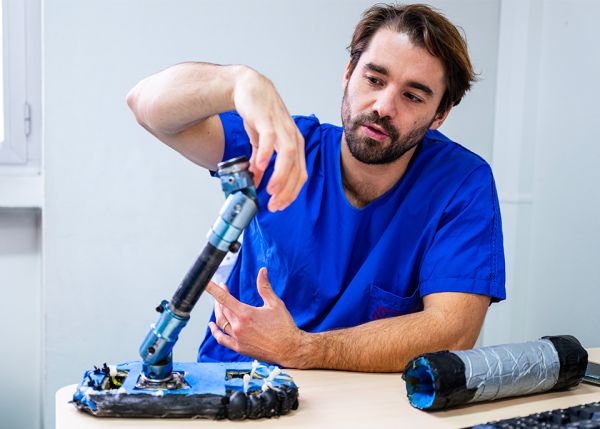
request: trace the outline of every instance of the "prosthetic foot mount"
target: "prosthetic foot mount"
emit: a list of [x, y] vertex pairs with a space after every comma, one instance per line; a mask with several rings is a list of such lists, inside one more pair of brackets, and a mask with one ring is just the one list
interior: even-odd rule
[[248, 160], [243, 156], [218, 164], [218, 174], [226, 199], [216, 221], [208, 232], [206, 245], [170, 300], [163, 300], [155, 309], [160, 314], [157, 322], [152, 324], [139, 349], [141, 361], [101, 367], [86, 372], [72, 399], [78, 408], [95, 416], [132, 417], [173, 417], [231, 419], [256, 418], [278, 416], [298, 407], [298, 390], [290, 376], [281, 373], [280, 368], [253, 363], [173, 363], [173, 349], [180, 333], [189, 320], [192, 310], [228, 251], [237, 252], [240, 248], [239, 237], [258, 211], [258, 201]]
[[99, 417], [195, 418], [222, 419], [238, 420], [247, 418], [251, 419], [266, 418], [283, 415], [298, 408], [298, 389], [290, 376], [282, 372], [278, 367], [261, 364], [256, 361], [252, 363], [241, 362], [229, 363], [173, 363], [173, 377], [159, 382], [153, 381], [149, 382], [144, 376], [141, 362], [137, 361], [115, 365], [105, 365], [86, 372], [73, 397], [73, 401], [79, 409]]

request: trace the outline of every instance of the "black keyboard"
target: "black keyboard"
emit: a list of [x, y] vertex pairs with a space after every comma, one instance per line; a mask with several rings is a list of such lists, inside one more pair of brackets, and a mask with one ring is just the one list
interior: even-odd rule
[[600, 402], [595, 402], [587, 404], [575, 406], [563, 409], [559, 409], [533, 414], [523, 417], [519, 417], [490, 422], [476, 425], [466, 429], [519, 429], [523, 428], [556, 429], [562, 428], [575, 429], [600, 429]]

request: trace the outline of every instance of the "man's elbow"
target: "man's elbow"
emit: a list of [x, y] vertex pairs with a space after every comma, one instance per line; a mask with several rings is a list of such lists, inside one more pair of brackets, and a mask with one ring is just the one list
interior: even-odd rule
[[138, 100], [138, 95], [136, 89], [136, 87], [133, 87], [128, 93], [126, 97], [126, 102], [128, 106], [133, 113], [139, 124], [140, 121], [139, 113]]
[[127, 104], [137, 117], [137, 102], [138, 100], [137, 87], [133, 87], [128, 93], [126, 97], [126, 100]]
[[131, 89], [128, 93], [126, 97], [126, 101], [128, 106], [133, 113], [137, 122], [146, 128], [150, 127], [149, 126], [146, 116], [147, 107], [145, 105], [141, 96], [139, 86], [141, 85], [139, 84]]
[[143, 127], [152, 133], [166, 135], [176, 134], [179, 130], [170, 129], [165, 122], [166, 114], [169, 109], [163, 101], [161, 96], [156, 94], [147, 94], [142, 89], [143, 81], [129, 91], [126, 97], [127, 104], [133, 113], [137, 122]]
[[459, 335], [452, 343], [451, 347], [449, 347], [449, 350], [465, 350], [472, 349], [475, 345], [479, 335], [479, 332], [477, 332], [477, 335], [473, 335], [463, 334]]
[[427, 307], [424, 311], [429, 313], [435, 321], [439, 333], [438, 340], [439, 338], [438, 348], [449, 350], [464, 350], [473, 348], [480, 334], [490, 302], [489, 296], [470, 294], [454, 294], [441, 294], [436, 296], [432, 295]]
[[472, 320], [462, 324], [455, 325], [448, 333], [447, 340], [448, 343], [446, 348], [449, 350], [456, 350], [454, 351], [472, 349], [475, 345], [482, 329], [483, 319], [481, 322]]

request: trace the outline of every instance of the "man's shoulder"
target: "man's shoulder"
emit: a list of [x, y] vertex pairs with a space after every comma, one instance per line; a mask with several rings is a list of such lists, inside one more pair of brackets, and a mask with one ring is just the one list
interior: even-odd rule
[[424, 141], [424, 151], [429, 153], [432, 158], [436, 158], [448, 166], [452, 165], [455, 169], [459, 164], [463, 169], [472, 170], [482, 167], [485, 169], [491, 169], [488, 163], [484, 158], [462, 145], [449, 138], [438, 130], [429, 130], [426, 135]]
[[310, 129], [319, 128], [325, 130], [341, 130], [342, 128], [336, 125], [321, 122], [318, 117], [314, 113], [309, 115], [292, 115], [292, 118], [300, 129]]
[[312, 114], [308, 115], [292, 115], [292, 117], [298, 126], [320, 126], [320, 121], [316, 115], [315, 114]]
[[292, 116], [300, 132], [304, 136], [307, 151], [311, 147], [315, 147], [331, 141], [338, 141], [342, 133], [342, 127], [326, 123], [322, 123], [316, 115], [312, 114], [310, 115], [294, 115]]

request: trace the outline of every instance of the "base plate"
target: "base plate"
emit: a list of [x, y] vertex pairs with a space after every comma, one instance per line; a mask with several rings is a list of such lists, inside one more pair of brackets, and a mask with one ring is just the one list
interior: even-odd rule
[[280, 372], [279, 368], [256, 362], [210, 363], [173, 363], [173, 371], [181, 375], [189, 387], [168, 389], [152, 386], [152, 388], [140, 388], [139, 383], [142, 376], [142, 362], [136, 361], [87, 370], [73, 397], [73, 403], [81, 410], [99, 417], [129, 417], [230, 419], [234, 420], [248, 418], [253, 419], [283, 415], [298, 408], [298, 389], [290, 376]]

